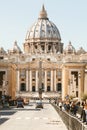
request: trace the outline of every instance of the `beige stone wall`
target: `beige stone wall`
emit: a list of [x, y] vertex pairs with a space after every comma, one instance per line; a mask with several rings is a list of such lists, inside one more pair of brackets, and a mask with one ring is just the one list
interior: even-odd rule
[[[62, 77], [59, 78], [62, 80], [58, 81], [58, 71], [59, 69], [57, 63], [53, 64], [52, 62], [46, 62], [43, 61], [42, 65], [44, 73], [43, 79], [44, 87], [44, 91], [47, 92], [47, 86], [49, 86], [51, 87], [50, 90], [56, 92], [56, 87], [57, 83], [61, 83], [62, 85], [62, 99], [64, 99], [66, 95], [72, 95], [71, 89], [69, 85], [69, 80], [71, 77], [71, 72], [73, 71], [77, 71], [78, 75], [78, 86], [75, 86], [75, 80], [74, 83], [74, 92], [76, 96], [76, 91], [78, 91], [78, 96], [80, 99], [83, 93], [87, 93], [87, 73], [85, 71], [85, 65], [80, 63], [80, 64], [75, 63], [71, 63], [61, 64], [60, 66], [62, 73]], [[12, 64], [14, 63], [4, 64], [5, 63], [1, 64], [0, 62], [0, 68], [6, 70], [7, 79], [6, 80], [8, 81], [8, 85], [6, 86], [8, 89], [8, 93], [11, 97], [12, 95], [12, 99], [15, 99], [16, 93], [17, 91], [19, 94], [20, 90], [20, 84], [23, 82], [26, 84], [26, 92], [28, 93], [32, 92], [32, 85], [34, 85], [36, 89], [37, 92], [38, 90], [38, 86], [39, 78], [38, 80], [39, 62], [37, 61], [33, 61], [28, 63], [22, 64]], [[22, 70], [25, 69], [25, 77], [24, 81], [21, 80], [20, 73], [21, 69]], [[35, 71], [35, 81], [32, 81], [32, 71]], [[51, 80], [47, 81], [47, 72], [50, 71], [50, 79]]]

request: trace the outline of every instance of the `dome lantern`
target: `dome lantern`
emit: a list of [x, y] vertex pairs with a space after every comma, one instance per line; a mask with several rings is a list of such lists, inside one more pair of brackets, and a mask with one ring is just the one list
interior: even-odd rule
[[47, 17], [47, 13], [45, 9], [44, 4], [42, 7], [42, 11], [41, 9], [39, 16], [39, 19], [49, 19]]

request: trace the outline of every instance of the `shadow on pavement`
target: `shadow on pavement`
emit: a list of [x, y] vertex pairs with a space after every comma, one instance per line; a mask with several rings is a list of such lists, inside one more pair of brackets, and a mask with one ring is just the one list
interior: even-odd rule
[[33, 109], [29, 108], [29, 109], [24, 108], [20, 109], [22, 108], [16, 108], [15, 111], [39, 111], [42, 110], [38, 108], [36, 109], [37, 108]]
[[0, 118], [0, 125], [6, 121], [10, 119], [8, 118]]
[[12, 115], [16, 113], [15, 111], [13, 112], [14, 111], [10, 112], [12, 111], [6, 111], [8, 112], [4, 111], [2, 112], [0, 112], [0, 115], [5, 115], [6, 117], [6, 115], [8, 116]]

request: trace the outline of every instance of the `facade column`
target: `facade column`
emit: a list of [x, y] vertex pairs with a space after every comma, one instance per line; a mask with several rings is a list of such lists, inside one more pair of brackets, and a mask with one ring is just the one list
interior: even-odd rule
[[69, 71], [69, 75], [68, 82], [68, 92], [71, 96], [71, 85], [70, 87], [71, 83], [71, 71]]
[[84, 92], [84, 74], [83, 70], [81, 70], [78, 75], [79, 80], [78, 85], [79, 83], [79, 91], [78, 89], [79, 94], [78, 95], [80, 100], [82, 96], [82, 95]]
[[54, 91], [56, 91], [56, 70], [54, 70]]
[[18, 93], [20, 90], [20, 77], [19, 79], [20, 75], [20, 71], [18, 69], [17, 72], [17, 88], [16, 89]]
[[45, 53], [47, 53], [47, 49], [46, 42], [45, 43]]
[[29, 75], [30, 79], [30, 86], [29, 84], [30, 88], [30, 92], [32, 92], [32, 72], [31, 69], [29, 73], [30, 77]]
[[46, 54], [48, 51], [48, 43], [46, 43]]
[[44, 90], [46, 93], [47, 89], [47, 70], [45, 70], [45, 81]]
[[51, 70], [51, 91], [53, 91], [53, 70]]
[[28, 88], [28, 78], [29, 74], [28, 76], [28, 70], [26, 70], [26, 91], [30, 90]]
[[38, 90], [38, 71], [36, 69], [36, 79], [35, 77], [36, 81], [36, 93]]
[[68, 89], [69, 78], [69, 74], [68, 70], [64, 67], [62, 69], [62, 98], [64, 101], [65, 97], [66, 96], [68, 95], [68, 91], [67, 87]]

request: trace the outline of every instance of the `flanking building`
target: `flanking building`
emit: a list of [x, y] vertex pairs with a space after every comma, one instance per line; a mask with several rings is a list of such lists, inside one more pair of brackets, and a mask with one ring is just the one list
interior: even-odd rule
[[70, 41], [65, 49], [64, 47], [64, 43], [62, 43], [60, 33], [57, 27], [54, 23], [49, 20], [47, 13], [43, 5], [37, 20], [31, 27], [27, 32], [25, 40], [23, 44], [24, 51], [21, 51], [20, 47], [18, 45], [17, 41], [15, 41], [12, 49], [7, 52], [1, 47], [0, 50], [0, 96], [4, 95], [5, 94], [11, 96], [13, 100], [14, 99], [18, 96], [29, 97], [33, 97], [37, 95], [39, 88], [40, 82], [43, 93], [43, 97], [59, 97], [61, 96], [63, 100], [67, 95], [77, 97], [81, 100], [82, 94], [83, 94], [87, 93], [87, 53], [82, 47], [78, 50], [76, 50], [73, 46], [71, 42]]

